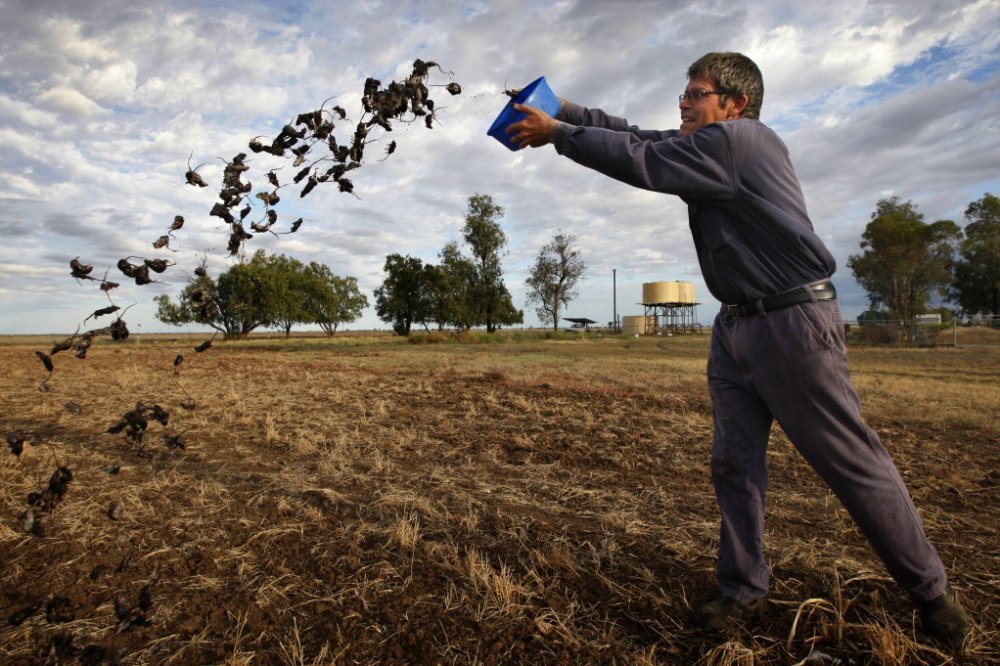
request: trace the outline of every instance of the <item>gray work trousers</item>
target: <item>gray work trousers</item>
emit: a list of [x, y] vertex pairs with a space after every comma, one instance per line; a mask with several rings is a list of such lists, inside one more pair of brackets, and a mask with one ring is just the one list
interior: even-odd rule
[[716, 575], [723, 595], [745, 601], [766, 597], [770, 571], [763, 553], [764, 506], [767, 483], [766, 447], [775, 418], [797, 449], [842, 502], [894, 579], [917, 601], [927, 601], [943, 593], [948, 582], [940, 557], [926, 538], [919, 517], [901, 477], [875, 432], [862, 421], [859, 399], [850, 382], [842, 322], [837, 300], [807, 303], [742, 318], [732, 318], [720, 312], [714, 323], [708, 366], [708, 381], [714, 409], [714, 434], [711, 459], [712, 478], [722, 518]]

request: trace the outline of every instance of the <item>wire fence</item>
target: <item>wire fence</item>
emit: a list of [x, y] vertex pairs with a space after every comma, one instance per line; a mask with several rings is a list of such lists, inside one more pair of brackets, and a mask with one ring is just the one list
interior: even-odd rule
[[845, 323], [848, 341], [855, 344], [888, 345], [915, 347], [1000, 347], [1000, 315], [979, 315], [972, 317], [957, 317], [945, 322], [937, 315], [924, 315], [912, 320], [864, 320]]

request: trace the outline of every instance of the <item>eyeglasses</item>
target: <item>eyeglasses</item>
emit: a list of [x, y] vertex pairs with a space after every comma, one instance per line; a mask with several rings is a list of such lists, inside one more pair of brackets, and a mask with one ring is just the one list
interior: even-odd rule
[[694, 103], [711, 94], [719, 94], [721, 95], [732, 94], [732, 91], [724, 90], [707, 90], [695, 89], [697, 90], [686, 91], [680, 94], [678, 98], [682, 104], [685, 100], [689, 100]]

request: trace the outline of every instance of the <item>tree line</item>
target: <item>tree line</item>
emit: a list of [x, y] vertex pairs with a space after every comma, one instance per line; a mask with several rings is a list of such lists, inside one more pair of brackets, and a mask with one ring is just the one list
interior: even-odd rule
[[367, 297], [360, 292], [355, 278], [337, 276], [326, 266], [314, 261], [306, 265], [296, 259], [280, 255], [269, 255], [258, 249], [249, 260], [236, 263], [213, 280], [203, 269], [196, 271], [175, 302], [165, 293], [154, 299], [158, 306], [156, 318], [165, 323], [175, 325], [190, 323], [204, 324], [222, 333], [229, 339], [243, 339], [260, 326], [284, 329], [287, 338], [294, 324], [316, 324], [328, 335], [332, 336], [340, 325], [355, 321], [369, 304]]
[[[939, 220], [928, 224], [913, 201], [902, 201], [896, 196], [879, 200], [862, 236], [859, 254], [851, 255], [847, 263], [855, 278], [867, 292], [871, 311], [879, 313], [890, 319], [909, 320], [925, 312], [933, 300], [940, 307], [965, 316], [982, 315], [1000, 315], [1000, 198], [987, 193], [980, 199], [969, 204], [964, 214], [966, 223], [964, 228], [951, 220]], [[946, 303], [954, 304], [955, 308], [943, 308]]]
[[[949, 219], [927, 223], [915, 204], [894, 196], [878, 201], [860, 241], [861, 252], [850, 256], [847, 265], [868, 295], [870, 311], [888, 319], [911, 320], [930, 306], [964, 315], [1000, 315], [1000, 198], [988, 193], [966, 207], [964, 228]], [[501, 267], [508, 241], [500, 223], [505, 211], [487, 194], [470, 195], [461, 234], [467, 254], [456, 240], [445, 244], [435, 264], [395, 253], [385, 257], [383, 283], [374, 291], [375, 313], [399, 335], [409, 335], [414, 327], [466, 329], [483, 326], [491, 333], [501, 327], [523, 323], [523, 311], [515, 307]], [[244, 338], [259, 327], [280, 328], [287, 336], [295, 324], [316, 324], [330, 336], [342, 325], [355, 321], [370, 304], [353, 277], [339, 277], [327, 266], [257, 251], [251, 258], [233, 265], [214, 280], [203, 270], [196, 271], [174, 303], [166, 293], [157, 297], [157, 319], [169, 324], [198, 323], [208, 325], [230, 338]], [[526, 305], [533, 305], [539, 320], [558, 330], [561, 313], [577, 295], [576, 287], [588, 269], [576, 245], [576, 238], [559, 230], [539, 251], [525, 281]]]
[[[470, 254], [464, 255], [458, 241], [448, 242], [441, 251], [436, 265], [414, 257], [390, 253], [384, 263], [385, 280], [374, 292], [376, 314], [398, 334], [409, 335], [414, 326], [465, 329], [484, 325], [489, 333], [503, 326], [523, 323], [523, 311], [516, 308], [504, 280], [502, 265], [508, 240], [500, 224], [505, 211], [489, 195], [477, 194], [470, 197], [461, 236]], [[203, 270], [196, 271], [175, 302], [166, 293], [156, 297], [158, 320], [173, 325], [196, 323], [208, 325], [231, 339], [242, 339], [259, 327], [283, 329], [287, 337], [295, 324], [318, 324], [329, 336], [335, 333], [339, 325], [355, 321], [370, 302], [359, 290], [356, 278], [336, 276], [327, 266], [314, 262], [307, 265], [283, 255], [269, 255], [259, 249], [249, 260], [236, 263], [214, 280]], [[587, 270], [572, 236], [559, 231], [541, 248], [527, 278], [527, 304], [533, 304], [538, 317], [556, 330], [564, 308], [577, 296], [576, 286]]]
[[[523, 311], [516, 308], [504, 281], [502, 263], [508, 238], [499, 223], [505, 211], [489, 195], [477, 194], [469, 197], [462, 237], [469, 251], [468, 257], [456, 241], [448, 242], [439, 254], [439, 264], [424, 263], [418, 258], [393, 254], [387, 256], [384, 268], [387, 278], [375, 292], [375, 311], [383, 321], [390, 323], [398, 334], [409, 335], [413, 326], [465, 329], [482, 325], [490, 333], [502, 326], [523, 323]], [[541, 248], [527, 279], [527, 303], [535, 305], [538, 318], [558, 329], [559, 315], [576, 295], [576, 286], [585, 273], [586, 266], [574, 244], [576, 238], [558, 231], [552, 241]]]

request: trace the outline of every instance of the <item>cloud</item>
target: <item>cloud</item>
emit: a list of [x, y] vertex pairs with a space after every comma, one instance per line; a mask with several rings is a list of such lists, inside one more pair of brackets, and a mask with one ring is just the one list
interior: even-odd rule
[[79, 91], [65, 86], [56, 86], [41, 93], [37, 99], [38, 104], [45, 108], [67, 115], [81, 117], [88, 117], [98, 113], [102, 110], [99, 104]]
[[[165, 284], [146, 289], [124, 285], [119, 295], [136, 324], [157, 331], [152, 296], [177, 289], [202, 258], [216, 274], [227, 266], [227, 229], [208, 213], [218, 191], [185, 185], [188, 159], [210, 183], [219, 183], [223, 165], [256, 135], [272, 136], [297, 113], [327, 103], [345, 106], [351, 116], [334, 131], [346, 143], [360, 114], [359, 94], [367, 75], [386, 81], [406, 75], [414, 58], [437, 60], [465, 89], [459, 98], [431, 88], [439, 107], [434, 129], [403, 122], [368, 148], [364, 167], [352, 173], [356, 197], [326, 187], [300, 199], [295, 187], [282, 188], [281, 224], [303, 216], [303, 227], [294, 235], [256, 237], [246, 245], [328, 264], [339, 275], [354, 275], [368, 294], [379, 284], [385, 255], [396, 252], [435, 262], [444, 243], [460, 239], [467, 199], [474, 193], [491, 194], [506, 210], [508, 286], [520, 307], [527, 268], [557, 228], [575, 235], [592, 272], [572, 309], [597, 320], [611, 319], [611, 270], [617, 270], [619, 314], [639, 300], [642, 282], [679, 279], [696, 282], [705, 322], [714, 309], [699, 274], [683, 201], [636, 190], [571, 163], [548, 148], [512, 154], [484, 133], [506, 100], [501, 91], [545, 74], [558, 95], [612, 112], [644, 127], [669, 128], [678, 124], [677, 99], [688, 63], [708, 50], [744, 50], [758, 61], [765, 75], [764, 121], [776, 128], [789, 146], [814, 222], [842, 266], [836, 277], [848, 307], [863, 308], [863, 298], [844, 267], [877, 200], [889, 192], [914, 201], [929, 219], [958, 218], [969, 202], [1000, 188], [995, 168], [998, 151], [1000, 19], [992, 1], [902, 0], [848, 5], [825, 2], [688, 3], [677, 0], [618, 3], [590, 0], [454, 3], [393, 0], [377, 3], [271, 3], [255, 0], [175, 3], [49, 0], [42, 11], [35, 2], [8, 0], [0, 6], [0, 197], [0, 275], [41, 294], [73, 293], [77, 300], [46, 299], [45, 314], [26, 316], [39, 302], [4, 293], [0, 317], [15, 332], [74, 328], [80, 312], [106, 297], [67, 276], [68, 260], [77, 255], [105, 269], [124, 256], [154, 255], [151, 244], [178, 213], [187, 221], [162, 254], [179, 263]], [[257, 184], [270, 167], [287, 183], [291, 167], [262, 155], [250, 155]], [[382, 326], [370, 308], [360, 325]], [[391, 138], [399, 144], [391, 158], [380, 161]], [[450, 76], [435, 69], [432, 82], [446, 83]]]
[[131, 60], [124, 60], [101, 68], [88, 71], [83, 77], [82, 84], [83, 91], [91, 98], [103, 104], [126, 104], [131, 101], [136, 89], [137, 67]]

